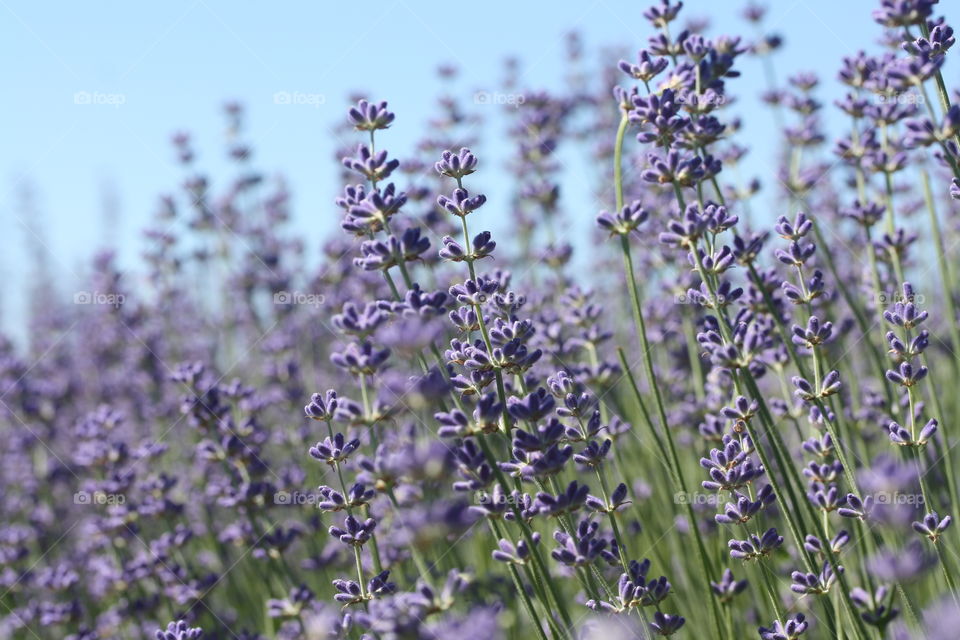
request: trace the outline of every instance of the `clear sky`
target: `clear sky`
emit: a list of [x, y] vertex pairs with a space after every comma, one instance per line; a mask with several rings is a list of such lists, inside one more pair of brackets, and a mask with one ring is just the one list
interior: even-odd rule
[[[7, 328], [16, 318], [29, 268], [26, 240], [40, 238], [53, 270], [68, 283], [81, 274], [89, 256], [109, 237], [118, 245], [125, 264], [133, 264], [142, 246], [140, 232], [156, 205], [157, 194], [172, 190], [183, 179], [168, 141], [174, 130], [192, 131], [203, 166], [222, 167], [224, 123], [220, 106], [229, 98], [245, 102], [258, 166], [268, 174], [285, 174], [293, 193], [294, 222], [314, 243], [336, 224], [333, 152], [338, 143], [330, 129], [343, 119], [346, 96], [356, 89], [389, 101], [399, 120], [383, 138], [387, 146], [402, 153], [422, 132], [440, 84], [435, 72], [440, 63], [451, 62], [462, 70], [457, 87], [471, 97], [476, 90], [497, 90], [504, 58], [513, 55], [524, 61], [524, 83], [539, 89], [559, 86], [564, 72], [564, 34], [574, 28], [582, 33], [589, 59], [594, 62], [602, 45], [623, 45], [633, 52], [644, 46], [651, 31], [641, 14], [650, 2], [621, 0], [444, 2], [429, 0], [346, 2], [284, 0], [268, 3], [221, 0], [38, 2], [31, 0], [0, 0], [0, 55], [5, 85], [0, 152], [0, 276], [0, 313]], [[802, 70], [816, 70], [827, 83], [819, 96], [828, 103], [841, 94], [834, 78], [841, 57], [873, 46], [881, 28], [871, 20], [873, 0], [774, 0], [766, 24], [785, 38], [786, 46], [775, 59], [780, 77]], [[747, 123], [740, 141], [755, 147], [749, 170], [771, 186], [773, 119], [754, 99], [765, 87], [759, 63], [751, 59], [740, 65], [744, 75], [729, 86], [742, 100], [735, 108]], [[753, 34], [739, 17], [742, 1], [688, 0], [684, 13], [710, 17], [712, 33]], [[484, 186], [490, 202], [482, 213], [495, 219], [511, 190], [506, 179], [488, 175]], [[484, 148], [496, 158], [503, 129], [495, 119], [483, 129]], [[276, 104], [277, 92], [321, 96], [311, 104]], [[588, 208], [587, 195], [570, 189], [567, 211]], [[24, 211], [20, 203], [26, 187], [33, 193], [33, 207]], [[113, 209], [115, 222], [105, 223], [104, 209]]]

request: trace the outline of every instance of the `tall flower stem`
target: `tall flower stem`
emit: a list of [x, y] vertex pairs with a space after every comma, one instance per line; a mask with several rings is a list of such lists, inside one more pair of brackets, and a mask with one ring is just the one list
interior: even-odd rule
[[682, 321], [683, 330], [687, 341], [688, 358], [691, 366], [693, 379], [695, 396], [698, 403], [703, 403], [706, 396], [702, 366], [697, 347], [695, 327], [691, 318], [688, 314], [683, 314]]
[[[941, 283], [941, 291], [949, 321], [949, 328], [954, 356], [953, 360], [955, 374], [960, 376], [960, 322], [957, 317], [957, 312], [953, 297], [953, 293], [956, 289], [950, 272], [938, 217], [933, 198], [928, 174], [925, 169], [921, 169], [921, 180], [925, 203], [928, 210], [931, 230], [936, 251]], [[952, 457], [952, 447], [945, 433], [942, 455], [945, 467], [951, 504], [955, 510], [960, 506], [960, 500]], [[939, 395], [935, 389], [932, 377], [928, 376], [928, 380], [931, 396], [935, 402], [935, 409], [941, 417], [945, 416], [939, 400]]]
[[621, 116], [616, 135], [614, 150], [614, 180], [616, 209], [619, 210], [624, 206], [624, 197], [622, 179], [622, 158], [624, 138], [629, 124], [629, 117], [625, 111]]
[[[635, 325], [641, 348], [648, 382], [653, 392], [659, 420], [668, 446], [676, 489], [685, 495], [689, 494], [665, 409], [661, 392], [655, 373], [637, 284], [629, 241], [626, 236], [621, 236], [621, 247]], [[617, 132], [614, 149], [614, 183], [618, 211], [623, 206], [622, 159], [622, 152], [626, 130], [629, 122], [627, 114], [623, 112]], [[690, 527], [694, 535], [699, 559], [706, 579], [713, 576], [712, 563], [703, 540], [691, 500], [685, 500]], [[708, 596], [710, 600], [712, 619], [720, 638], [723, 633], [720, 612], [716, 598], [711, 590]]]
[[[939, 67], [935, 74], [935, 82], [942, 109], [944, 114], [948, 112], [951, 106], [949, 94], [944, 81], [941, 69]], [[920, 30], [923, 37], [929, 39], [930, 35], [929, 27], [925, 19], [920, 24]], [[954, 136], [955, 141], [960, 145], [960, 134]], [[958, 168], [954, 165], [954, 172]]]
[[[502, 409], [502, 431], [506, 434], [510, 434], [511, 421], [507, 405], [507, 397], [502, 372], [495, 364], [494, 371], [495, 380]], [[493, 357], [493, 348], [483, 315], [482, 305], [478, 304], [474, 306], [483, 340], [491, 361]], [[470, 247], [469, 232], [465, 214], [461, 219], [465, 247]], [[477, 281], [473, 260], [467, 260], [468, 267], [471, 280]], [[460, 178], [457, 185], [461, 185]]]
[[[530, 548], [531, 555], [535, 569], [540, 575], [547, 588], [552, 600], [552, 605], [556, 608], [568, 629], [573, 629], [573, 623], [566, 606], [566, 601], [559, 592], [556, 583], [552, 578], [540, 552], [539, 546], [533, 538], [533, 531], [523, 518], [517, 505], [511, 502], [511, 507], [514, 517], [522, 532], [524, 539]], [[496, 481], [505, 489], [510, 486], [507, 482], [485, 437], [481, 436], [476, 439], [488, 463], [492, 468]]]
[[777, 619], [783, 619], [782, 604], [774, 586], [770, 579], [770, 570], [765, 566], [761, 562], [757, 568], [763, 577], [763, 581], [775, 615]]
[[668, 472], [671, 472], [667, 450], [659, 433], [654, 425], [644, 398], [639, 388], [632, 370], [624, 352], [622, 348], [618, 347], [617, 350], [619, 359], [639, 408], [644, 421], [648, 428], [660, 454], [660, 461]]
[[[524, 539], [530, 549], [530, 556], [532, 560], [533, 572], [539, 574], [540, 579], [553, 602], [544, 602], [544, 607], [553, 606], [560, 616], [569, 632], [573, 634], [573, 623], [566, 606], [566, 602], [559, 592], [556, 583], [551, 577], [546, 564], [543, 559], [538, 545], [533, 537], [533, 532], [517, 505], [511, 502], [510, 506], [516, 522], [520, 528]], [[509, 486], [486, 437], [481, 435], [476, 440], [496, 480], [505, 491]], [[500, 368], [495, 368], [494, 372], [499, 400], [502, 408], [502, 424], [500, 432], [501, 437], [510, 435], [511, 421], [507, 406], [507, 395]], [[488, 353], [492, 357], [492, 345], [483, 315], [482, 304], [473, 304], [483, 341]], [[460, 215], [465, 248], [471, 247], [468, 225], [465, 216]], [[470, 279], [476, 281], [476, 273], [472, 260], [467, 260]], [[463, 188], [461, 176], [456, 178], [458, 188]], [[459, 407], [459, 401], [455, 400]]]
[[[765, 431], [760, 438], [750, 420], [745, 422], [748, 431], [765, 468], [769, 470], [767, 475], [775, 492], [781, 499], [785, 495], [769, 461], [762, 444], [765, 436], [770, 435], [774, 454], [785, 481], [786, 493], [790, 495], [791, 502], [799, 509], [799, 504], [804, 504], [808, 511], [813, 511], [809, 501], [798, 501], [794, 488], [794, 483], [798, 488], [803, 486], [795, 467], [790, 463], [786, 448], [774, 424], [770, 413], [754, 377], [748, 368], [732, 371], [735, 385], [739, 390], [741, 382], [746, 385], [749, 395], [759, 403], [759, 414]], [[836, 555], [829, 549], [827, 555], [841, 585], [847, 610], [855, 619], [858, 637], [865, 638], [869, 637], [865, 627], [850, 596], [846, 580], [839, 569]], [[784, 513], [794, 541], [808, 565], [813, 565], [810, 557], [804, 550], [804, 540], [801, 527], [796, 519], [800, 515], [791, 509], [785, 509]], [[719, 300], [715, 284], [712, 279], [708, 278], [696, 247], [690, 250], [695, 259], [696, 270], [708, 288], [713, 300]], [[732, 345], [732, 336], [725, 318], [720, 317], [717, 322], [724, 341]], [[821, 539], [826, 539], [826, 533], [815, 513], [811, 515]], [[676, 197], [682, 211], [684, 207], [682, 195], [678, 187], [674, 185]], [[767, 296], [766, 290], [761, 287], [761, 291]]]
[[[427, 565], [425, 560], [413, 541], [410, 542], [409, 549], [414, 563], [426, 584], [432, 588], [434, 587], [430, 571], [431, 567]], [[402, 511], [399, 503], [392, 488], [388, 487], [386, 491], [388, 497], [395, 510], [397, 517], [401, 519], [402, 525]]]
[[953, 297], [956, 287], [947, 258], [945, 245], [930, 183], [929, 175], [925, 168], [920, 170], [923, 194], [926, 207], [928, 211], [932, 239], [937, 255], [937, 261], [940, 274], [941, 291], [949, 320], [949, 329], [952, 342], [954, 346], [954, 363], [955, 371], [960, 375], [960, 354], [958, 350], [960, 346], [960, 323], [957, 316], [957, 308]]
[[[894, 400], [883, 375], [885, 368], [883, 356], [877, 345], [871, 337], [871, 327], [867, 315], [856, 300], [838, 270], [830, 252], [825, 250], [821, 254], [837, 288], [848, 307], [851, 311], [862, 335], [874, 364], [873, 369], [878, 372], [879, 380], [886, 396], [888, 406], [893, 406]], [[811, 220], [813, 233], [819, 246], [828, 246], [816, 220]], [[878, 273], [875, 267], [876, 262], [868, 229], [867, 250], [872, 267], [872, 273], [876, 275]], [[873, 278], [877, 296], [880, 294], [880, 283], [878, 275]]]
[[[786, 346], [790, 357], [803, 377], [808, 377], [805, 367], [798, 356], [782, 321], [777, 314], [773, 313], [776, 324], [782, 340]], [[831, 429], [831, 436], [834, 440], [839, 455], [841, 451], [842, 444], [832, 428], [832, 421], [828, 420], [826, 410], [821, 401], [817, 401], [818, 406], [825, 421]], [[869, 532], [869, 535], [861, 535], [860, 538], [868, 545], [871, 552], [876, 550], [880, 543], [876, 533]], [[903, 600], [909, 617], [915, 620], [912, 606], [901, 584], [897, 583], [896, 587]], [[849, 597], [848, 590], [844, 587], [845, 602], [848, 606], [850, 615], [859, 622], [860, 618]], [[842, 462], [846, 478], [852, 492], [859, 496], [859, 492], [848, 471], [849, 467]], [[820, 528], [818, 535], [824, 540], [828, 539], [826, 530], [818, 518], [813, 514], [814, 523]], [[776, 309], [766, 289], [760, 288], [766, 305], [771, 310]], [[758, 283], [760, 277], [754, 265], [750, 264], [751, 277]], [[765, 415], [767, 410], [765, 405], [761, 399], [761, 415]], [[804, 502], [812, 514], [812, 508], [809, 501]], [[837, 576], [842, 583], [846, 580], [841, 573]], [[834, 562], [833, 554], [830, 555], [831, 562]], [[833, 567], [836, 572], [837, 566], [833, 563]], [[779, 438], [778, 434], [774, 432], [775, 438]], [[791, 470], [796, 471], [791, 466]], [[757, 392], [759, 398], [759, 390]]]
[[[514, 564], [509, 563], [508, 568], [516, 590], [531, 621], [537, 632], [537, 635], [540, 640], [548, 640], [539, 621], [539, 616], [530, 597], [522, 583], [518, 570]], [[494, 535], [497, 539], [501, 539], [503, 536], [498, 527], [493, 520], [488, 519], [490, 527]], [[558, 637], [555, 629], [551, 626], [551, 630], [554, 637]], [[547, 610], [547, 618], [549, 622], [552, 618]]]
[[[593, 599], [599, 599], [600, 595], [597, 584], [601, 587], [607, 596], [613, 599], [616, 595], [593, 564], [588, 564], [583, 570], [583, 575], [580, 581], [586, 592], [592, 594]], [[577, 529], [571, 514], [557, 515], [557, 521], [563, 531], [576, 540]], [[549, 476], [550, 489], [559, 496], [562, 492], [555, 476]], [[546, 491], [546, 486], [538, 480], [541, 491]], [[580, 571], [577, 576], [580, 577]]]
[[[765, 435], [771, 435], [772, 449], [784, 476], [786, 494], [781, 493], [775, 484], [774, 488], [780, 496], [788, 495], [791, 503], [799, 509], [800, 501], [797, 496], [802, 494], [802, 483], [793, 465], [788, 463], [790, 458], [778, 430], [774, 428], [770, 414], [750, 372], [746, 369], [744, 376], [751, 385], [750, 395], [760, 403], [761, 416], [764, 421]], [[691, 254], [694, 258], [696, 270], [701, 279], [707, 286], [713, 300], [719, 300], [717, 285], [706, 273], [697, 247], [692, 247]], [[794, 522], [788, 516], [788, 524], [799, 548], [803, 548], [801, 532], [803, 531], [804, 519], [798, 512], [799, 522]], [[723, 313], [718, 311], [717, 323], [724, 341], [732, 345], [732, 336], [728, 322]], [[678, 186], [674, 184], [674, 192], [681, 211], [685, 210], [685, 202]], [[758, 439], [750, 435], [758, 449], [758, 453], [762, 453], [762, 439]], [[766, 469], [773, 469], [765, 461]], [[734, 375], [735, 386], [739, 387]], [[804, 502], [809, 508], [809, 503]], [[811, 517], [816, 518], [815, 513]]]
[[[627, 556], [627, 552], [628, 548], [625, 540], [621, 534], [616, 518], [616, 509], [614, 508], [607, 512], [607, 513], [614, 537], [618, 545], [618, 553], [624, 573], [629, 573], [629, 568]], [[599, 465], [595, 470], [598, 480], [600, 483], [604, 503], [610, 507], [609, 497], [610, 493], [607, 481]]]
[[[846, 610], [849, 615], [853, 619], [858, 638], [869, 640], [870, 636], [849, 594], [850, 588], [843, 573], [839, 568], [839, 558], [827, 544], [826, 553], [827, 559], [837, 576]], [[760, 414], [768, 434], [775, 429], [767, 408], [761, 399]], [[761, 398], [759, 389], [750, 372], [744, 372], [744, 380], [751, 394], [756, 398]], [[788, 524], [794, 532], [795, 540], [799, 549], [803, 549], [803, 539], [797, 531], [796, 523], [790, 524], [794, 516], [786, 509], [783, 514], [787, 517]], [[814, 516], [815, 532], [823, 540], [828, 540], [827, 533], [819, 519]], [[782, 495], [778, 487], [779, 481], [775, 479], [775, 474], [771, 472], [767, 474], [776, 493]], [[782, 458], [777, 461], [786, 476], [790, 473], [796, 475], [796, 470], [790, 465], [788, 469], [784, 469], [785, 464]], [[762, 447], [758, 445], [757, 450], [765, 467], [771, 469]], [[747, 428], [754, 442], [759, 442], [753, 426], [747, 421]], [[803, 552], [801, 555], [809, 561], [808, 556]], [[774, 446], [775, 456], [779, 450]], [[808, 500], [805, 504], [810, 508]]]
[[362, 597], [364, 601], [368, 598], [363, 570], [361, 552], [361, 548], [358, 544], [353, 546], [354, 551], [355, 563]]

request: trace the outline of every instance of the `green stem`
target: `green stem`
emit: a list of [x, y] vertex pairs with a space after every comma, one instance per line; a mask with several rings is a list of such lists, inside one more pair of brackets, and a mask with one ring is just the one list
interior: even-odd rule
[[[638, 336], [645, 366], [648, 384], [652, 389], [657, 410], [659, 422], [664, 433], [670, 457], [676, 488], [686, 496], [689, 494], [665, 409], [662, 396], [653, 366], [652, 356], [640, 300], [629, 242], [627, 236], [621, 236], [621, 245], [636, 329]], [[692, 500], [685, 500], [686, 507], [691, 529], [694, 535], [698, 554], [705, 578], [709, 581], [713, 574], [711, 561], [708, 555], [692, 504]], [[722, 628], [718, 604], [712, 590], [709, 594], [712, 616], [717, 632], [722, 635]]]
[[[525, 608], [530, 619], [531, 624], [536, 628], [538, 637], [542, 640], [548, 640], [539, 621], [539, 616], [530, 597], [525, 588], [520, 578], [519, 573], [515, 565], [508, 563], [508, 568], [516, 590]], [[498, 529], [494, 524], [493, 521], [488, 519], [488, 521], [495, 537], [499, 540], [502, 536]], [[548, 611], [547, 613], [548, 620], [550, 617]]]
[[[676, 485], [686, 496], [688, 493], [669, 423], [667, 419], [662, 397], [655, 374], [634, 269], [628, 238], [621, 235], [621, 245], [635, 323], [645, 364], [649, 384], [653, 391], [659, 419], [670, 450]], [[617, 207], [618, 211], [623, 207], [622, 152], [625, 135], [629, 121], [625, 111], [621, 117], [616, 136], [614, 151], [614, 178]], [[690, 499], [686, 501], [687, 513], [695, 539], [699, 558], [707, 585], [712, 574], [711, 564]], [[722, 636], [722, 628], [718, 604], [712, 590], [708, 590], [713, 622], [717, 632]]]
[[616, 204], [616, 210], [620, 211], [624, 205], [624, 200], [622, 178], [622, 161], [623, 143], [625, 135], [629, 122], [628, 114], [624, 112], [621, 117], [616, 135], [614, 151], [614, 180]]
[[361, 597], [365, 600], [368, 598], [362, 565], [361, 548], [359, 545], [354, 545], [354, 552], [356, 568], [361, 592]]

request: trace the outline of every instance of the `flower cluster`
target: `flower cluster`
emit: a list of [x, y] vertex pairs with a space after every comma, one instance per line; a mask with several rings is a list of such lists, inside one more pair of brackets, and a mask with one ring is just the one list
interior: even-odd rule
[[[95, 257], [89, 289], [111, 292], [116, 304], [56, 304], [57, 283], [38, 280], [27, 341], [0, 338], [0, 413], [4, 418], [0, 543], [0, 638], [307, 640], [689, 638], [934, 638], [955, 636], [959, 492], [952, 431], [960, 406], [951, 388], [960, 372], [960, 316], [953, 248], [960, 234], [960, 109], [945, 80], [956, 38], [933, 0], [881, 0], [873, 16], [890, 50], [847, 56], [838, 69], [845, 96], [831, 106], [821, 102], [821, 76], [803, 71], [778, 80], [773, 60], [786, 42], [766, 29], [764, 8], [751, 3], [742, 14], [756, 32], [752, 40], [712, 33], [675, 0], [660, 0], [643, 12], [649, 37], [635, 54], [591, 74], [578, 36], [567, 40], [568, 83], [558, 90], [527, 91], [515, 66], [507, 66], [510, 189], [504, 190], [477, 128], [491, 100], [463, 100], [453, 67], [439, 71], [446, 90], [424, 136], [405, 155], [383, 145], [413, 127], [384, 101], [354, 96], [337, 129], [340, 188], [334, 203], [340, 225], [316, 255], [291, 227], [291, 194], [256, 170], [240, 105], [226, 107], [233, 180], [222, 186], [204, 172], [188, 134], [173, 138], [184, 187], [163, 199], [149, 233], [143, 278], [124, 277], [111, 253]], [[782, 153], [764, 183], [747, 175], [735, 90], [747, 57], [759, 58]], [[585, 149], [596, 168], [595, 252], [567, 192], [566, 160]], [[844, 126], [837, 141], [828, 135], [831, 111]]]

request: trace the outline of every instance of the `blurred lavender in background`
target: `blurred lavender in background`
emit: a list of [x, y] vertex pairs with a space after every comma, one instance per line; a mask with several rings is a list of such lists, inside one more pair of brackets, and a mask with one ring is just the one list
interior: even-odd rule
[[[475, 128], [489, 166], [483, 185], [500, 207], [490, 226], [495, 230], [508, 229], [509, 145], [503, 143], [509, 108], [532, 90], [558, 90], [573, 79], [596, 86], [598, 64], [633, 55], [654, 31], [635, 2], [611, 0], [549, 6], [503, 1], [456, 5], [426, 0], [402, 0], [366, 5], [285, 2], [266, 11], [219, 0], [190, 1], [145, 7], [117, 1], [59, 5], [54, 15], [37, 3], [8, 0], [1, 5], [0, 52], [7, 61], [4, 142], [0, 151], [0, 230], [7, 239], [0, 269], [10, 284], [0, 294], [0, 321], [20, 338], [26, 305], [24, 285], [36, 262], [42, 262], [69, 291], [76, 289], [93, 250], [106, 244], [115, 248], [124, 270], [134, 265], [145, 246], [141, 233], [157, 206], [157, 196], [183, 180], [167, 141], [175, 131], [190, 131], [199, 160], [217, 176], [229, 169], [223, 150], [228, 135], [220, 107], [232, 99], [246, 107], [249, 135], [256, 143], [256, 164], [268, 177], [282, 176], [289, 185], [292, 221], [310, 247], [338, 224], [331, 202], [339, 187], [328, 160], [345, 141], [338, 129], [350, 95], [359, 91], [373, 99], [389, 98], [396, 111], [418, 115], [410, 124], [425, 125], [436, 113], [437, 95], [456, 95], [466, 116], [483, 118]], [[879, 36], [864, 4], [823, 0], [772, 2], [763, 28], [786, 39], [775, 60], [781, 81], [798, 71], [834, 69], [841, 56], [874, 46]], [[742, 160], [742, 177], [757, 177], [767, 189], [756, 214], [772, 221], [767, 195], [774, 191], [777, 126], [759, 98], [768, 87], [762, 62], [744, 60], [732, 111], [742, 119], [742, 143], [753, 150]], [[574, 238], [586, 237], [596, 207], [589, 160], [567, 145], [558, 152], [563, 166], [563, 207], [570, 212]], [[687, 1], [684, 19], [706, 25], [705, 33], [756, 35], [739, 17], [740, 3], [721, 8], [711, 0]], [[827, 105], [845, 93], [833, 73], [821, 73], [818, 99]], [[405, 157], [415, 148], [419, 126], [395, 130], [392, 148]], [[845, 131], [846, 121], [831, 108], [824, 114], [823, 127], [831, 137]], [[950, 21], [954, 8], [947, 2], [938, 7]], [[579, 62], [569, 65], [571, 47], [580, 53]], [[453, 80], [437, 70], [457, 69]]]

